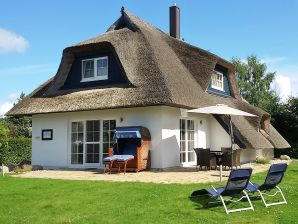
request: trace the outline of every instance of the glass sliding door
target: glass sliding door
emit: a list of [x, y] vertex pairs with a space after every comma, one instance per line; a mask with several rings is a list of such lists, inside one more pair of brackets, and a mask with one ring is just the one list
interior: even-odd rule
[[100, 160], [100, 120], [89, 120], [87, 121], [86, 122], [86, 134], [85, 153], [85, 163], [92, 164], [99, 164]]
[[180, 161], [182, 164], [193, 163], [195, 160], [195, 154], [194, 150], [195, 144], [195, 135], [194, 120], [182, 119], [180, 119]]
[[71, 164], [83, 164], [84, 148], [84, 122], [72, 122], [71, 129]]

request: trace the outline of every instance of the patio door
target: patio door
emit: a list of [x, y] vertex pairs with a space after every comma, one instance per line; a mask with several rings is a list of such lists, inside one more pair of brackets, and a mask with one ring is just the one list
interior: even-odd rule
[[108, 155], [109, 147], [112, 147], [115, 142], [113, 138], [116, 127], [116, 120], [88, 120], [86, 121], [77, 121], [71, 123], [71, 165], [80, 167], [84, 166], [89, 167], [97, 167], [102, 164], [102, 159]]
[[184, 165], [190, 165], [195, 163], [195, 154], [194, 150], [195, 144], [195, 129], [194, 120], [188, 119], [180, 119], [180, 162]]

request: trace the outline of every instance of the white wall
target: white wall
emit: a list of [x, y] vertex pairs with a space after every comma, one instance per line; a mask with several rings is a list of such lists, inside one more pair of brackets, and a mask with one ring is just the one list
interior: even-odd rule
[[[180, 138], [179, 119], [184, 118], [188, 118], [195, 121], [195, 147], [208, 148], [212, 150], [221, 150], [221, 147], [230, 147], [230, 137], [212, 115], [196, 114], [190, 114], [184, 113], [182, 109], [164, 106], [155, 106], [153, 107], [145, 107], [107, 110], [79, 112], [59, 113], [54, 114], [34, 115], [32, 119], [33, 126], [32, 131], [32, 143], [33, 147], [32, 163], [35, 165], [42, 165], [48, 167], [73, 167], [70, 163], [70, 126], [72, 121], [101, 120], [115, 119], [117, 122], [117, 126], [144, 126], [148, 128], [151, 134], [152, 139], [151, 164], [151, 168], [163, 168], [176, 166], [180, 166], [180, 153], [179, 142]], [[241, 162], [251, 161], [255, 159], [256, 155], [256, 150], [250, 150], [246, 149], [241, 151]], [[41, 141], [41, 129], [53, 129], [53, 140], [49, 141]], [[269, 155], [271, 151], [268, 150], [263, 152]], [[120, 117], [124, 119], [120, 123]]]
[[[224, 129], [217, 121], [214, 117], [210, 115], [209, 117], [210, 133], [210, 146], [211, 150], [218, 151], [222, 150], [221, 149], [221, 147], [231, 147], [231, 140], [230, 136]], [[235, 147], [238, 148], [238, 147], [239, 146]]]
[[[48, 167], [71, 167], [70, 162], [70, 125], [71, 121], [80, 121], [96, 119], [104, 120], [113, 119], [117, 119], [117, 126], [144, 126], [148, 128], [151, 134], [152, 140], [152, 145], [151, 158], [152, 162], [151, 166], [154, 168], [160, 168], [162, 162], [162, 158], [159, 153], [162, 146], [161, 142], [162, 130], [161, 126], [162, 124], [161, 107], [146, 107], [121, 109], [83, 112], [77, 112], [61, 113], [38, 115], [33, 115], [32, 120], [32, 163], [35, 165], [42, 165]], [[41, 141], [41, 133], [42, 129], [53, 129], [53, 140], [49, 141]], [[123, 117], [123, 122], [120, 122], [120, 117]]]

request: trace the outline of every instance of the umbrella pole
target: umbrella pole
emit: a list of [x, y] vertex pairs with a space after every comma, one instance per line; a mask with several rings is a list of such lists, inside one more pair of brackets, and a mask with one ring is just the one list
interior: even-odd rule
[[234, 138], [233, 132], [232, 119], [231, 115], [229, 115], [230, 132], [231, 144], [231, 160], [232, 170], [233, 168], [233, 152]]

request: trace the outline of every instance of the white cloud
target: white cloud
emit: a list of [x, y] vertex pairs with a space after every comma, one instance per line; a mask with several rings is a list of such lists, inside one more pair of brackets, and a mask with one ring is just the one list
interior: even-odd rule
[[273, 64], [282, 62], [288, 59], [285, 57], [279, 57], [267, 56], [263, 56], [265, 57], [261, 58], [261, 62], [264, 63], [268, 64], [266, 65], [271, 64]]
[[282, 102], [286, 102], [288, 98], [292, 95], [291, 81], [289, 77], [288, 76], [280, 75], [276, 75], [275, 80], [273, 84], [273, 88], [276, 90], [280, 97]]
[[29, 45], [28, 41], [23, 37], [7, 30], [0, 28], [0, 53], [24, 53], [27, 49]]
[[2, 103], [4, 104], [0, 104], [0, 118], [2, 116], [7, 112], [13, 107], [13, 103], [7, 102]]
[[6, 96], [5, 99], [10, 102], [16, 102], [19, 97], [21, 93], [17, 92], [13, 92], [15, 93], [11, 93]]

